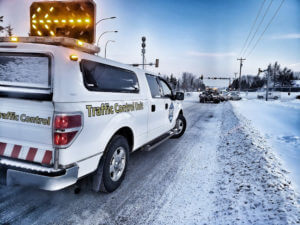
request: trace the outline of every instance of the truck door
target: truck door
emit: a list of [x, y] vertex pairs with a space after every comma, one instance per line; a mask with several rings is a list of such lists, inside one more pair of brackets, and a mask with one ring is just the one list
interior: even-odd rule
[[174, 123], [173, 123], [175, 119], [174, 118], [174, 104], [172, 100], [172, 91], [170, 87], [166, 81], [160, 78], [157, 79], [159, 79], [159, 83], [162, 91], [162, 97], [164, 101], [165, 110], [164, 111], [164, 119], [165, 127], [166, 131], [168, 131], [174, 127]]
[[52, 162], [52, 120], [54, 109], [52, 102], [51, 85], [51, 58], [49, 55], [32, 53], [8, 53], [0, 51], [0, 161], [6, 159], [10, 159], [22, 161], [28, 161], [36, 163], [50, 165]]
[[149, 101], [148, 123], [148, 141], [152, 140], [166, 132], [165, 123], [165, 99], [161, 97], [163, 96], [162, 91], [157, 77], [149, 74], [146, 74], [148, 85], [150, 89], [152, 99], [151, 97]]

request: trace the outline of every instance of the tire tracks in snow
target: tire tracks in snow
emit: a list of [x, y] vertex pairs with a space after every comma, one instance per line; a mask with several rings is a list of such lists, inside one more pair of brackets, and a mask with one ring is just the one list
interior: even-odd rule
[[[150, 152], [136, 152], [132, 154], [126, 178], [121, 186], [116, 192], [109, 194], [104, 194], [94, 193], [85, 187], [88, 181], [83, 181], [83, 189], [80, 195], [73, 195], [73, 187], [57, 192], [49, 192], [27, 188], [11, 187], [4, 187], [0, 189], [0, 194], [4, 201], [3, 211], [0, 215], [0, 224], [7, 222], [11, 224], [70, 224], [74, 223], [81, 224], [138, 224], [148, 219], [152, 211], [157, 207], [157, 202], [162, 199], [168, 186], [169, 186], [177, 172], [179, 163], [185, 156], [185, 149], [196, 136], [190, 137], [189, 133], [193, 126], [206, 118], [206, 107], [198, 104], [190, 104], [185, 110], [185, 114], [188, 120], [188, 127], [187, 132], [182, 138], [177, 140], [173, 139], [166, 142], [162, 145]], [[140, 216], [143, 215], [144, 219]]]

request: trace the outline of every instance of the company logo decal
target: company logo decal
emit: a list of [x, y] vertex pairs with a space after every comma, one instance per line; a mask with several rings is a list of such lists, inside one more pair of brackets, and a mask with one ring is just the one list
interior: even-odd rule
[[170, 122], [172, 122], [174, 114], [174, 107], [173, 102], [172, 102], [169, 109], [169, 118]]
[[50, 126], [51, 122], [51, 117], [46, 118], [42, 118], [38, 116], [28, 116], [25, 114], [19, 114], [21, 115], [14, 113], [16, 112], [5, 112], [7, 113], [0, 112], [0, 119], [4, 120], [19, 121], [25, 123], [40, 124]]
[[143, 102], [131, 102], [133, 103], [120, 104], [116, 103], [113, 105], [108, 104], [110, 103], [102, 103], [101, 106], [97, 106], [95, 107], [91, 105], [86, 105], [86, 108], [88, 112], [88, 117], [93, 117], [107, 115], [116, 114], [114, 113], [131, 112], [136, 111], [143, 110]]

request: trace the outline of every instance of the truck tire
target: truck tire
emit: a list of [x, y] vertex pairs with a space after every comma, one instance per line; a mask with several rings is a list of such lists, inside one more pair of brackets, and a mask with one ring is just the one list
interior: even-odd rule
[[102, 180], [101, 191], [110, 193], [117, 189], [121, 184], [124, 178], [126, 173], [129, 156], [129, 146], [126, 138], [120, 135], [115, 135], [111, 140], [108, 145], [103, 160], [103, 167]]
[[175, 135], [172, 136], [172, 138], [180, 138], [184, 133], [186, 129], [186, 120], [184, 116], [182, 115], [184, 114], [179, 114], [179, 115], [176, 121], [176, 126], [177, 126], [179, 130], [178, 131]]

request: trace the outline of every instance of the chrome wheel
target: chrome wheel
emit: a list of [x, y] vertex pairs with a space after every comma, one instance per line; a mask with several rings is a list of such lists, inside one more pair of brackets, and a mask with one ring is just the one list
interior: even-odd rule
[[184, 123], [179, 117], [176, 122], [176, 127], [177, 131], [176, 134], [180, 134], [183, 130], [184, 126]]
[[122, 147], [118, 147], [113, 154], [110, 164], [110, 176], [112, 180], [113, 181], [115, 182], [119, 180], [123, 173], [125, 169], [126, 163], [126, 156], [125, 149]]

